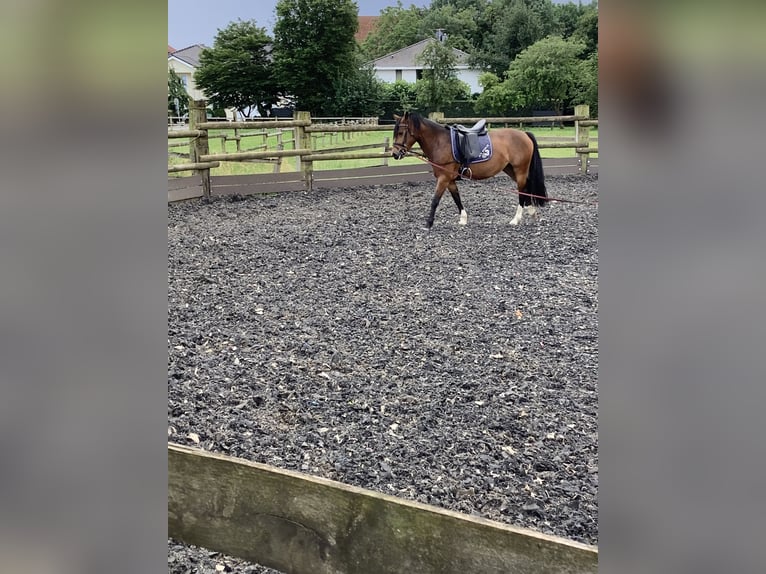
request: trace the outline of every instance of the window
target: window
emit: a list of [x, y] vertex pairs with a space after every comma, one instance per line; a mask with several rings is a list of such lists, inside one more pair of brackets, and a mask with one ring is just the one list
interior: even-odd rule
[[184, 87], [184, 88], [188, 89], [189, 75], [190, 74], [178, 74]]
[[402, 71], [401, 69], [397, 69], [396, 71], [395, 69], [395, 80], [397, 81], [401, 81], [402, 79]]

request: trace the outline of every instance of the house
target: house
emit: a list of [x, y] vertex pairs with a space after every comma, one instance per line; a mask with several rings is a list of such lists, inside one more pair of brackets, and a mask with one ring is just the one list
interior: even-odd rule
[[[187, 93], [190, 97], [196, 100], [207, 99], [202, 90], [197, 88], [194, 81], [194, 74], [200, 63], [199, 59], [201, 51], [207, 47], [200, 44], [196, 44], [179, 50], [175, 50], [168, 44], [168, 69], [174, 69], [183, 83]], [[238, 111], [233, 108], [225, 108], [226, 117], [229, 121], [245, 119]], [[267, 50], [271, 51], [271, 46], [267, 46]], [[208, 108], [212, 107], [208, 101]], [[256, 110], [254, 115], [258, 115]]]
[[[436, 32], [440, 38], [429, 38], [383, 56], [372, 61], [372, 65], [378, 79], [390, 83], [400, 80], [412, 83], [421, 78], [424, 66], [416, 61], [430, 42], [443, 41], [444, 36], [441, 30]], [[469, 54], [453, 47], [457, 63], [455, 67], [459, 79], [470, 86], [471, 93], [480, 93], [482, 89], [478, 81], [482, 70], [471, 68], [468, 63]]]
[[204, 99], [204, 95], [202, 91], [197, 88], [194, 82], [193, 74], [199, 66], [199, 55], [206, 46], [196, 44], [179, 50], [175, 50], [171, 53], [171, 46], [168, 44], [168, 69], [174, 69], [182, 81], [187, 92], [192, 99]]

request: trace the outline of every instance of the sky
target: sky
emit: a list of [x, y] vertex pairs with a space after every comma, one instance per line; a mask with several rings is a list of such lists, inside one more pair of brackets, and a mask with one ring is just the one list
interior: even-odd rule
[[[278, 0], [217, 0], [213, 2], [204, 2], [184, 0], [168, 0], [168, 43], [176, 49], [181, 49], [194, 44], [212, 45], [218, 29], [225, 28], [229, 23], [238, 19], [247, 20], [255, 20], [259, 26], [264, 27], [271, 35], [275, 21], [275, 7]], [[360, 15], [378, 15], [383, 8], [397, 5], [396, 0], [356, 0]], [[403, 7], [407, 8], [411, 5], [422, 7], [429, 6], [432, 0], [402, 0]]]

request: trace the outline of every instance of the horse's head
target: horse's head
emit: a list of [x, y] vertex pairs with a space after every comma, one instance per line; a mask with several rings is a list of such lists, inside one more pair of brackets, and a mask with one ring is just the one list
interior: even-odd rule
[[416, 141], [416, 139], [413, 133], [412, 118], [410, 112], [405, 112], [403, 116], [394, 115], [395, 122], [392, 155], [393, 159], [402, 159], [409, 151]]

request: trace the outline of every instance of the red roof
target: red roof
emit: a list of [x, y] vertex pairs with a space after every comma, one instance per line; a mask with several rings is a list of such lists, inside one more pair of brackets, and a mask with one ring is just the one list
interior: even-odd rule
[[380, 16], [358, 16], [358, 30], [355, 35], [355, 39], [360, 43], [364, 41], [369, 34], [375, 27]]
[[174, 49], [169, 43], [168, 46], [168, 55], [169, 55], [176, 51], [175, 47]]

